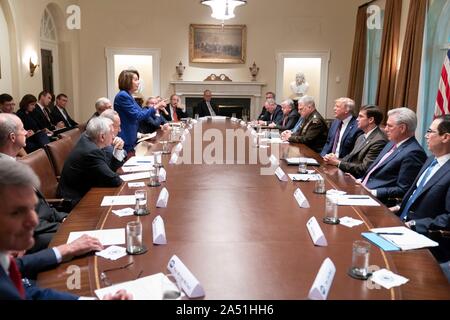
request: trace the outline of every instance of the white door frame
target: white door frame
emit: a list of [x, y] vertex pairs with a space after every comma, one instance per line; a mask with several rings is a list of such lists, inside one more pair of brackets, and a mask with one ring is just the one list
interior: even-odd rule
[[153, 70], [153, 86], [152, 91], [154, 96], [160, 95], [160, 64], [161, 50], [152, 48], [105, 48], [105, 53], [107, 65], [107, 91], [108, 97], [112, 102], [116, 94], [115, 89], [115, 84], [117, 80], [114, 75], [114, 55], [141, 55], [152, 56]]
[[280, 98], [283, 93], [284, 65], [284, 60], [287, 58], [321, 58], [320, 100], [320, 105], [316, 106], [318, 111], [326, 118], [327, 103], [328, 77], [328, 70], [330, 58], [330, 51], [289, 51], [287, 52], [281, 52], [277, 53], [276, 58], [277, 64], [276, 93]]
[[[59, 56], [58, 43], [45, 40], [41, 40], [41, 49], [48, 50], [52, 52], [53, 62], [52, 68], [53, 74], [53, 84], [54, 90], [53, 94], [57, 95], [62, 92], [60, 92], [60, 85], [59, 60]], [[42, 56], [40, 51], [39, 53], [41, 61], [42, 60]]]

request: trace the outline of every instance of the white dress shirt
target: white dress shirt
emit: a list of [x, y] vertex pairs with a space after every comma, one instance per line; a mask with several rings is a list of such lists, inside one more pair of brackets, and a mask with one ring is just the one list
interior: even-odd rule
[[350, 116], [343, 120], [342, 121], [342, 127], [341, 127], [339, 139], [336, 148], [336, 153], [335, 153], [337, 158], [339, 158], [339, 151], [341, 144], [343, 136], [347, 127], [353, 116], [351, 114]]

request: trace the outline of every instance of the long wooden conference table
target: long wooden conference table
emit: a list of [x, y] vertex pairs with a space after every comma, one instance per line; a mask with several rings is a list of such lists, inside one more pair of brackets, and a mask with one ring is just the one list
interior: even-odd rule
[[[109, 281], [114, 284], [161, 272], [166, 273], [169, 260], [175, 253], [198, 279], [205, 289], [205, 299], [276, 299], [306, 299], [310, 288], [323, 261], [329, 257], [336, 266], [336, 273], [327, 299], [389, 299], [450, 299], [450, 286], [432, 255], [427, 249], [387, 253], [372, 244], [369, 264], [388, 269], [409, 279], [405, 285], [389, 290], [374, 287], [366, 281], [356, 280], [346, 274], [351, 264], [353, 240], [362, 240], [361, 233], [375, 227], [401, 226], [399, 219], [384, 206], [374, 207], [339, 207], [339, 217], [347, 216], [364, 221], [362, 225], [352, 228], [322, 223], [325, 207], [325, 195], [313, 193], [315, 182], [280, 182], [275, 175], [260, 175], [261, 163], [250, 164], [251, 157], [227, 153], [224, 145], [211, 154], [222, 160], [228, 158], [246, 164], [168, 164], [170, 155], [162, 157], [168, 181], [156, 188], [148, 188], [148, 204], [151, 214], [140, 218], [143, 225], [143, 240], [149, 250], [146, 254], [133, 256], [129, 255], [116, 261], [107, 260], [91, 254], [62, 264], [55, 269], [38, 275], [39, 286], [67, 291], [68, 278], [74, 273], [70, 266], [78, 266], [81, 271], [80, 286], [71, 293], [92, 297], [95, 290], [105, 286], [99, 276], [103, 270], [121, 267], [133, 262], [129, 267], [108, 272]], [[55, 236], [51, 244], [55, 246], [66, 242], [70, 232], [98, 229], [124, 228], [127, 222], [135, 220], [134, 216], [120, 218], [110, 211], [123, 207], [99, 207], [105, 195], [131, 195], [136, 191], [124, 183], [120, 188], [93, 188], [74, 209]], [[291, 157], [302, 156], [316, 158], [323, 166], [314, 167], [326, 180], [326, 189], [343, 190], [350, 194], [369, 194], [336, 168], [324, 165], [319, 156], [304, 145], [273, 144], [270, 148], [279, 148]], [[222, 133], [225, 146], [226, 130], [248, 130], [235, 122], [209, 119], [202, 124], [203, 131], [191, 130], [187, 145], [196, 143], [207, 153], [211, 153], [211, 139], [206, 133], [203, 141], [196, 139], [206, 132], [213, 135]], [[328, 247], [314, 247], [305, 224], [312, 216], [316, 217], [328, 241]], [[168, 245], [153, 246], [151, 223], [158, 214], [164, 219]], [[138, 144], [137, 153], [143, 155], [162, 149], [158, 141], [169, 139], [167, 133], [158, 133], [157, 140]], [[156, 209], [156, 201], [162, 187], [167, 187], [170, 194], [168, 208]], [[301, 189], [311, 204], [310, 209], [300, 208], [293, 195], [297, 188]], [[296, 173], [297, 167], [288, 166], [283, 159], [279, 164], [286, 173]], [[256, 149], [267, 157], [276, 149]], [[244, 150], [252, 152], [253, 145], [247, 139]], [[238, 151], [237, 143], [232, 150]]]

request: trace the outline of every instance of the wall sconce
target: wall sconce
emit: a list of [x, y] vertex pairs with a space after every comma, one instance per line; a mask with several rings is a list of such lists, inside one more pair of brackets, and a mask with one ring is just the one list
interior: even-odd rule
[[33, 60], [33, 57], [30, 57], [29, 66], [30, 72], [30, 76], [33, 77], [36, 69], [39, 65], [37, 64], [37, 60], [36, 56]]

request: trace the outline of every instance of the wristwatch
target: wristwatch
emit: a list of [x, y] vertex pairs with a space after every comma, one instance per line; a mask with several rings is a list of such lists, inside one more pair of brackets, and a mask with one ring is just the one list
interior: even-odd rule
[[410, 229], [414, 231], [415, 231], [416, 225], [416, 221], [414, 220], [410, 220], [409, 223]]

